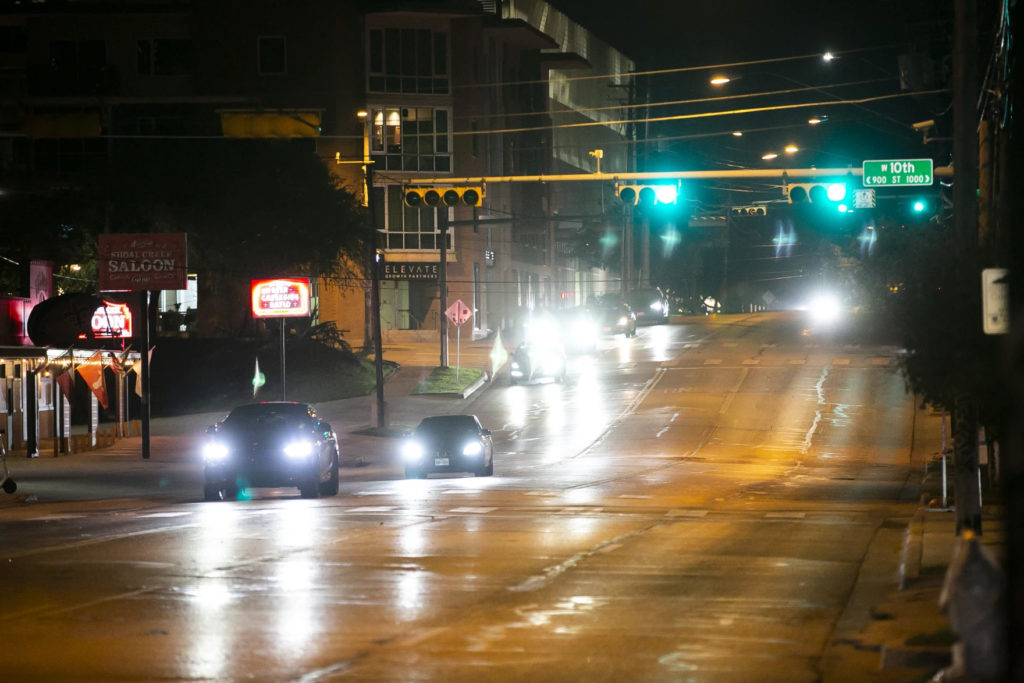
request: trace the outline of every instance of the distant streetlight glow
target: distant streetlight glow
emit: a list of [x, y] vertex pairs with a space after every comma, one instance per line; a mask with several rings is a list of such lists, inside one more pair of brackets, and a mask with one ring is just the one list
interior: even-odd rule
[[716, 76], [710, 79], [710, 84], [716, 86], [723, 85], [730, 82], [732, 79], [726, 76]]
[[824, 120], [823, 118], [817, 117], [813, 117], [809, 119], [808, 120], [808, 124], [812, 125], [816, 125], [821, 124]]
[[826, 51], [823, 55], [822, 57], [824, 61], [829, 62], [833, 61], [835, 59], [835, 55], [830, 51]]
[[783, 150], [788, 154], [793, 154], [799, 151], [799, 148], [794, 144], [788, 144]]
[[761, 156], [762, 160], [767, 160], [765, 161], [776, 159], [778, 156], [778, 154], [773, 152], [769, 152]]
[[733, 131], [732, 134], [735, 137], [739, 137], [743, 136], [743, 132], [741, 131]]

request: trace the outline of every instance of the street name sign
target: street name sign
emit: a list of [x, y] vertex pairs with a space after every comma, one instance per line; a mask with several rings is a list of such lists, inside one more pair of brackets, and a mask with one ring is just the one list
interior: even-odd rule
[[931, 186], [934, 181], [934, 174], [933, 159], [896, 159], [894, 160], [866, 160], [862, 162], [862, 183], [864, 187], [911, 186]]

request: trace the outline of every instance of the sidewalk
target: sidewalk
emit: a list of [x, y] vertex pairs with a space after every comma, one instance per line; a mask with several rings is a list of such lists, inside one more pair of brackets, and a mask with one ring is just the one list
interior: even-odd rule
[[[955, 533], [956, 523], [954, 510], [927, 506], [941, 486], [939, 463], [941, 444], [941, 417], [927, 409], [918, 411], [912, 462], [921, 474], [909, 483], [917, 484], [924, 499], [907, 526], [900, 551], [898, 573], [890, 577], [891, 587], [882, 601], [869, 605], [868, 619], [856, 633], [841, 634], [828, 646], [823, 666], [823, 681], [897, 681], [958, 680], [950, 677], [932, 679], [951, 663], [952, 643], [958, 638], [951, 630], [949, 620], [940, 608], [939, 601], [948, 568], [959, 540]], [[1003, 510], [997, 506], [984, 506], [982, 542], [1003, 562], [1006, 538]], [[865, 579], [863, 569], [857, 586]]]

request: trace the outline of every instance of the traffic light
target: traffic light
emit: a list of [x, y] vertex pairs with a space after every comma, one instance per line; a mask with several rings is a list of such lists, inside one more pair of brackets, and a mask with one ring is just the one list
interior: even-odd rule
[[730, 215], [735, 216], [765, 216], [767, 213], [765, 206], [738, 206], [730, 208]]
[[485, 193], [483, 186], [472, 186], [470, 187], [435, 188], [419, 188], [413, 187], [405, 188], [403, 195], [405, 204], [410, 207], [417, 208], [431, 208], [441, 206], [451, 207], [460, 205], [467, 206], [480, 206]]
[[807, 203], [822, 207], [829, 207], [845, 213], [852, 207], [853, 196], [848, 183], [844, 181], [832, 181], [816, 183], [793, 183], [786, 186], [787, 200], [793, 204], [803, 204]]
[[653, 206], [657, 204], [667, 205], [676, 203], [678, 195], [678, 185], [658, 184], [660, 185], [616, 185], [616, 195], [622, 203], [632, 205]]

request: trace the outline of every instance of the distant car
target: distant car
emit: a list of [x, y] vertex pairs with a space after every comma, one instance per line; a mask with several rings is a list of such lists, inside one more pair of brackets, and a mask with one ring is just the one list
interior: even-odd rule
[[635, 314], [638, 324], [663, 324], [669, 321], [669, 302], [664, 293], [658, 288], [647, 288], [631, 291], [628, 297], [628, 304]]
[[599, 329], [603, 335], [623, 334], [627, 337], [636, 336], [637, 320], [636, 315], [628, 305], [624, 303], [606, 305], [599, 310]]
[[510, 379], [510, 384], [529, 383], [544, 379], [551, 379], [558, 382], [565, 381], [567, 370], [567, 364], [565, 354], [557, 343], [548, 344], [528, 343], [524, 342], [517, 347], [512, 356], [509, 367]]
[[330, 424], [322, 420], [311, 405], [294, 402], [265, 402], [235, 407], [224, 420], [210, 427], [203, 448], [204, 472], [204, 499], [209, 501], [235, 499], [241, 490], [256, 488], [297, 487], [303, 498], [337, 495], [339, 488], [339, 450], [336, 436]]
[[492, 476], [494, 468], [491, 431], [483, 428], [476, 415], [464, 414], [430, 417], [424, 418], [404, 443], [402, 452], [406, 478], [422, 478], [431, 473], [446, 473], [471, 472], [476, 476]]

